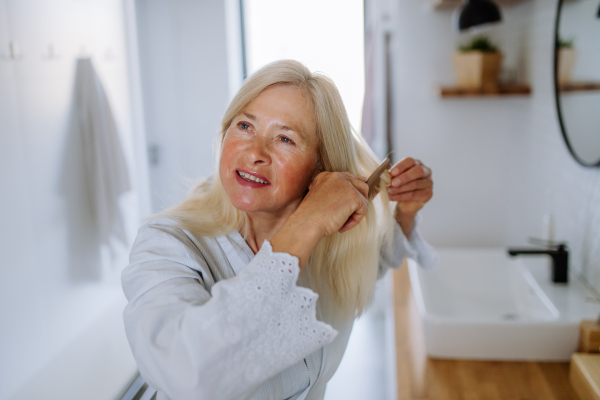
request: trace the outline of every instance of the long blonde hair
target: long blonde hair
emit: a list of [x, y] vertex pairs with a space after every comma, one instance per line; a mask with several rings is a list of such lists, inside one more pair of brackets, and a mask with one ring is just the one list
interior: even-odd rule
[[[293, 60], [281, 60], [266, 65], [247, 79], [228, 107], [222, 120], [222, 126], [216, 142], [216, 173], [210, 177], [192, 187], [186, 200], [153, 216], [170, 218], [178, 222], [179, 226], [196, 235], [213, 237], [227, 234], [234, 230], [244, 232], [243, 237], [247, 237], [248, 219], [246, 213], [235, 208], [224, 190], [218, 173], [223, 140], [232, 120], [254, 99], [265, 89], [274, 85], [294, 85], [305, 91], [312, 102], [317, 122], [318, 150], [318, 168], [325, 171], [347, 171], [356, 175], [367, 176], [378, 167], [379, 161], [362, 136], [352, 128], [340, 95], [333, 81], [322, 73], [313, 73], [301, 63]], [[376, 280], [381, 246], [390, 246], [394, 223], [388, 195], [385, 187], [390, 181], [390, 173], [383, 173], [381, 181], [380, 194], [369, 202], [368, 213], [357, 226], [343, 233], [335, 233], [324, 238], [318, 243], [301, 275], [319, 295], [319, 309], [332, 320], [339, 320], [353, 314], [360, 315], [371, 300]]]

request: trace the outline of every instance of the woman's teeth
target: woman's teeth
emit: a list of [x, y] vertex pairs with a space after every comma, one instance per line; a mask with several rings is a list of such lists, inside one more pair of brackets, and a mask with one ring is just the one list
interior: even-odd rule
[[239, 171], [237, 171], [240, 176], [247, 180], [257, 182], [264, 184], [268, 184], [268, 182], [264, 181], [249, 174]]

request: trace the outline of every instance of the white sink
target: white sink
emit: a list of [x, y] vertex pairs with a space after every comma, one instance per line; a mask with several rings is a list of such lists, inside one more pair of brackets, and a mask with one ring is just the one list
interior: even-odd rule
[[437, 249], [441, 268], [432, 272], [420, 269], [412, 259], [408, 260], [411, 283], [423, 325], [426, 347], [429, 356], [435, 358], [462, 359], [568, 361], [578, 347], [579, 324], [582, 319], [596, 319], [600, 313], [600, 305], [593, 294], [571, 272], [568, 285], [551, 283], [549, 260], [548, 256], [508, 256], [505, 248], [479, 249]]

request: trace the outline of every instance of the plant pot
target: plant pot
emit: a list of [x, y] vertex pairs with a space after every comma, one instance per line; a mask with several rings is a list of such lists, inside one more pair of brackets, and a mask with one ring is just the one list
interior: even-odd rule
[[573, 71], [577, 56], [577, 50], [574, 48], [566, 48], [564, 47], [559, 49], [558, 56], [558, 78], [559, 84], [563, 84], [571, 82], [572, 71]]
[[473, 89], [479, 89], [496, 90], [498, 86], [498, 78], [503, 56], [501, 52], [493, 52], [469, 51], [467, 52], [458, 52], [454, 54], [454, 65], [459, 87]]

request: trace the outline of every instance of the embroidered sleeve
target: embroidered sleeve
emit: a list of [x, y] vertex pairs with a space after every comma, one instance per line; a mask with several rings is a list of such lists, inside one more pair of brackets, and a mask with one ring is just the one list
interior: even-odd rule
[[160, 231], [144, 236], [140, 230], [131, 254], [130, 265], [123, 271], [122, 280], [124, 290], [129, 302], [124, 312], [124, 318], [127, 336], [142, 377], [153, 387], [163, 392], [172, 399], [246, 399], [251, 397], [266, 380], [298, 362], [321, 347], [333, 341], [338, 332], [330, 326], [317, 320], [315, 306], [318, 295], [309, 289], [296, 285], [299, 272], [298, 258], [287, 253], [273, 251], [269, 241], [265, 240], [260, 250], [246, 267], [235, 277], [222, 280], [213, 285], [210, 294], [204, 287], [196, 269], [189, 267], [194, 258], [185, 254], [185, 247], [177, 240]]

